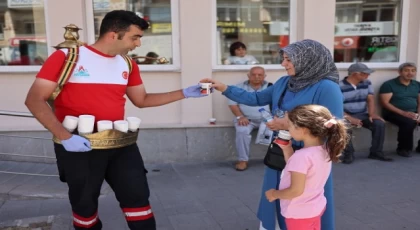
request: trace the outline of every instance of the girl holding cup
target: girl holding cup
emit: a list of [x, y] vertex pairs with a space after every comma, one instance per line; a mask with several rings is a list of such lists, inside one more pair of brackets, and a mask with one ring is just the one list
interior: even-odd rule
[[288, 230], [301, 230], [306, 229], [321, 230], [321, 216], [325, 210], [327, 201], [324, 195], [324, 187], [331, 171], [332, 162], [338, 162], [338, 157], [347, 145], [348, 137], [346, 130], [346, 126], [343, 121], [335, 119], [325, 107], [318, 105], [302, 105], [295, 108], [287, 115], [288, 129], [293, 139], [297, 141], [301, 141], [305, 144], [300, 150], [294, 151], [290, 142], [286, 143], [278, 144], [283, 151], [287, 163], [282, 176], [278, 189], [270, 189], [264, 193], [269, 203], [280, 199], [281, 213], [285, 219], [286, 225]]

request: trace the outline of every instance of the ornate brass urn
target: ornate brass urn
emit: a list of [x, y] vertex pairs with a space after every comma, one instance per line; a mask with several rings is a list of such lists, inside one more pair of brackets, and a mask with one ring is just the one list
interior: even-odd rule
[[63, 36], [64, 36], [65, 41], [61, 43], [56, 46], [53, 47], [57, 49], [66, 48], [73, 48], [84, 45], [84, 43], [80, 41], [79, 40], [79, 35], [78, 31], [82, 29], [80, 28], [74, 24], [70, 24], [64, 27], [65, 31]]

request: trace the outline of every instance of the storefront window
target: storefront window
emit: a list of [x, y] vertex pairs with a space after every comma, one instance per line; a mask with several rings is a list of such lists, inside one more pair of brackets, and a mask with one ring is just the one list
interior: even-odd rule
[[236, 65], [259, 64], [280, 64], [280, 58], [278, 52], [279, 49], [289, 44], [289, 0], [262, 0], [258, 1], [252, 0], [217, 0], [217, 63], [219, 65]]
[[43, 0], [0, 0], [0, 65], [6, 66], [19, 65], [42, 65], [48, 54], [46, 40], [45, 20], [44, 11], [44, 5]]
[[336, 0], [336, 14], [335, 33], [334, 56], [335, 62], [399, 62], [401, 11], [401, 0], [366, 0], [362, 1], [344, 0]]
[[142, 45], [129, 53], [129, 55], [134, 56], [150, 57], [149, 59], [141, 58], [136, 59], [138, 64], [157, 64], [157, 59], [163, 57], [167, 59], [171, 64], [173, 59], [172, 44], [172, 36], [171, 7], [170, 0], [93, 0], [95, 36], [95, 38], [98, 38], [99, 34], [100, 23], [107, 12], [114, 10], [129, 10], [134, 12], [139, 16], [150, 22], [150, 28], [146, 30], [141, 40]]

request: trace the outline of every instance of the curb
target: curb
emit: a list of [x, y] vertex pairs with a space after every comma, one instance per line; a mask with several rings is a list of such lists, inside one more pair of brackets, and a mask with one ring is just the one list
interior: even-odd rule
[[5, 193], [0, 193], [0, 201], [2, 200], [6, 201], [11, 200], [39, 200], [58, 199], [68, 199], [68, 195], [61, 195], [41, 194], [31, 194], [27, 195], [23, 194]]
[[71, 230], [73, 226], [72, 223], [72, 219], [67, 215], [57, 215], [56, 217], [55, 215], [52, 225], [51, 230]]
[[13, 230], [15, 228], [27, 228], [35, 230], [52, 229], [48, 227], [52, 225], [55, 218], [54, 216], [43, 216], [41, 217], [37, 217], [22, 219], [13, 220], [0, 223], [0, 229], [9, 229]]
[[15, 228], [19, 229], [42, 230], [71, 230], [72, 226], [71, 217], [63, 215], [58, 215], [54, 216], [52, 215], [50, 216], [45, 216], [37, 217], [7, 221], [0, 223], [0, 230], [5, 229], [9, 230], [14, 230]]

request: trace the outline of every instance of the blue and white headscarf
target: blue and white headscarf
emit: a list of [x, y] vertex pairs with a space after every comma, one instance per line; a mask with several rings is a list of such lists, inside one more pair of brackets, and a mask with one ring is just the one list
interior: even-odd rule
[[291, 77], [288, 83], [288, 91], [297, 92], [308, 86], [312, 85], [323, 79], [328, 79], [338, 83], [339, 79], [339, 75], [332, 56], [329, 50], [325, 46], [318, 42], [310, 39], [306, 39], [289, 45], [280, 50], [280, 55], [287, 54], [295, 69], [295, 76]]

